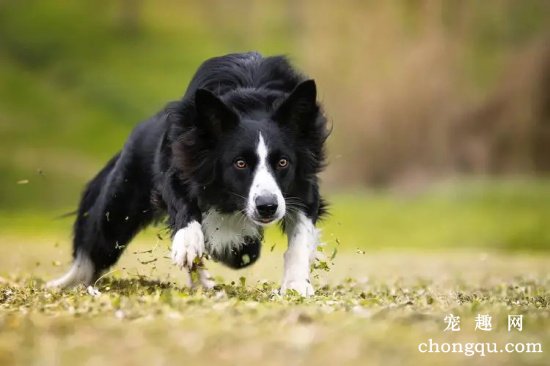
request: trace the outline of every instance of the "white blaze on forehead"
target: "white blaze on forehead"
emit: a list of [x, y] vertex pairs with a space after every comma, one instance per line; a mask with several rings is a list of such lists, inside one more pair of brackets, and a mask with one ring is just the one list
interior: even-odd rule
[[285, 202], [280, 189], [272, 173], [269, 168], [268, 156], [269, 154], [268, 147], [265, 142], [261, 133], [259, 133], [258, 144], [256, 150], [258, 160], [249, 194], [247, 212], [249, 216], [253, 216], [255, 211], [255, 198], [261, 195], [275, 195], [277, 198], [278, 207], [276, 215], [276, 219], [281, 219], [285, 212]]
[[268, 150], [262, 135], [263, 134], [259, 133], [259, 138], [257, 148], [257, 154], [259, 158], [259, 164], [266, 164], [266, 162], [268, 154]]
[[257, 150], [258, 162], [253, 181], [252, 190], [258, 195], [269, 193], [274, 194], [280, 193], [279, 188], [274, 178], [269, 169], [268, 164], [268, 149], [263, 138], [260, 132], [258, 141]]

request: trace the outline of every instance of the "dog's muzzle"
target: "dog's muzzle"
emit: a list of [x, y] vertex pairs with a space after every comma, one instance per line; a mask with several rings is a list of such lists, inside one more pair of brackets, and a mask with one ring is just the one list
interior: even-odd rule
[[276, 194], [264, 194], [256, 197], [254, 201], [257, 220], [263, 223], [268, 223], [272, 221], [276, 218], [278, 207], [278, 202]]

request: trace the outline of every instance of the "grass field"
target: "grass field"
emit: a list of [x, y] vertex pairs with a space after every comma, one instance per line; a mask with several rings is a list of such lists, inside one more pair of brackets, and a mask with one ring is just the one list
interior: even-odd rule
[[[70, 220], [54, 220], [50, 217], [33, 213], [1, 214], [0, 222], [0, 365], [22, 364], [27, 365], [155, 365], [190, 364], [335, 365], [404, 364], [547, 365], [550, 343], [550, 255], [548, 251], [549, 193], [546, 182], [516, 184], [462, 184], [460, 188], [442, 187], [430, 193], [412, 196], [361, 193], [333, 196], [333, 215], [324, 223], [325, 253], [330, 270], [315, 270], [313, 277], [317, 291], [315, 297], [279, 296], [277, 290], [282, 272], [283, 239], [273, 231], [267, 236], [261, 260], [251, 268], [241, 271], [231, 271], [213, 263], [207, 265], [219, 284], [214, 291], [190, 290], [184, 287], [182, 273], [172, 267], [168, 258], [170, 240], [158, 238], [159, 228], [153, 228], [138, 237], [111, 273], [96, 283], [100, 295], [92, 297], [84, 287], [62, 292], [43, 289], [43, 283], [67, 270], [70, 257]], [[490, 353], [484, 344], [486, 356], [454, 353], [420, 353], [417, 347], [430, 339], [440, 343], [496, 342], [498, 350], [508, 343], [538, 343], [543, 350], [539, 353]], [[446, 332], [444, 318], [449, 314], [461, 316], [461, 332]], [[475, 330], [475, 318], [479, 313], [492, 316], [492, 331]], [[524, 315], [523, 331], [507, 330], [508, 314]]]
[[[269, 252], [258, 266], [245, 272], [232, 272], [213, 266], [219, 286], [212, 292], [192, 291], [181, 287], [181, 275], [164, 261], [154, 269], [141, 263], [140, 254], [127, 254], [115, 273], [96, 284], [102, 295], [93, 298], [83, 287], [63, 293], [42, 289], [43, 281], [62, 271], [57, 263], [43, 263], [45, 250], [36, 249], [41, 243], [36, 243], [13, 257], [12, 261], [3, 259], [2, 270], [12, 274], [0, 279], [0, 364], [61, 365], [116, 365], [225, 364], [305, 365], [426, 364], [547, 364], [547, 350], [550, 345], [550, 282], [547, 256], [457, 253], [344, 253], [336, 257], [331, 272], [321, 274], [315, 281], [318, 291], [312, 299], [276, 295], [281, 266], [280, 251]], [[496, 342], [500, 348], [506, 343], [532, 342], [541, 344], [544, 353], [504, 353], [468, 356], [462, 354], [420, 353], [417, 346], [429, 339], [439, 342]], [[491, 332], [474, 331], [474, 319], [477, 314], [491, 314], [494, 328]], [[461, 332], [444, 332], [444, 316], [450, 313], [461, 316]], [[524, 314], [523, 332], [507, 332], [507, 314]], [[135, 248], [146, 249], [147, 245], [140, 243]]]

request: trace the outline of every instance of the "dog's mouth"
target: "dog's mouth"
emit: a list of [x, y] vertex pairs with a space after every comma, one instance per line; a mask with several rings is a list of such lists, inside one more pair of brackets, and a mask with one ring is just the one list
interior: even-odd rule
[[278, 216], [270, 217], [258, 217], [256, 216], [250, 219], [256, 224], [262, 226], [268, 226], [279, 221], [280, 218]]

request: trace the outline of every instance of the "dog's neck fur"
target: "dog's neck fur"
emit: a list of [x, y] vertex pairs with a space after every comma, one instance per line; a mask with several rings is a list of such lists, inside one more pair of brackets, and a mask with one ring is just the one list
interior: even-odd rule
[[262, 234], [262, 229], [257, 225], [250, 221], [245, 215], [240, 212], [227, 214], [221, 213], [213, 208], [202, 214], [202, 227], [207, 251], [212, 255], [216, 256], [220, 256], [226, 253], [230, 250], [234, 250], [239, 251], [245, 243], [245, 237], [257, 238], [261, 238]]

